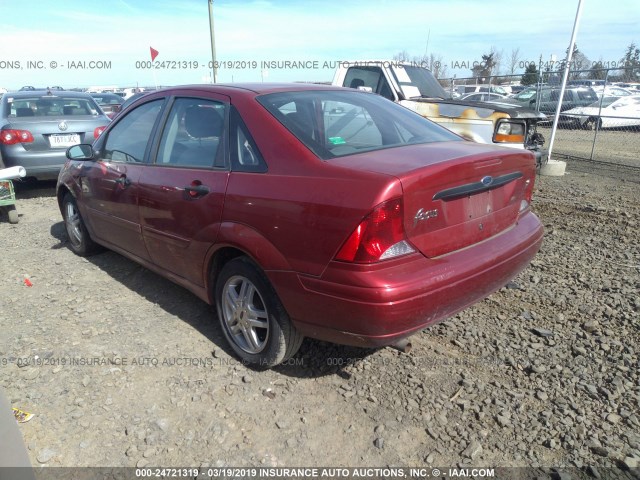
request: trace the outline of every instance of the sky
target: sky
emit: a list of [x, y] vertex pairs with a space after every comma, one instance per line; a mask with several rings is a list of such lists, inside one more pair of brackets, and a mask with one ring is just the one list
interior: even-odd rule
[[[518, 48], [519, 53], [516, 72], [522, 73], [526, 62], [563, 58], [569, 42], [579, 0], [538, 0], [531, 2], [492, 0], [324, 0], [320, 1], [264, 0], [215, 0], [213, 6], [218, 82], [269, 81], [331, 81], [338, 61], [388, 59], [405, 50], [412, 58], [434, 53], [447, 68], [445, 76], [470, 77], [470, 67], [493, 48], [502, 52], [502, 71], [508, 73], [509, 56]], [[123, 87], [207, 83], [211, 81], [211, 46], [207, 0], [60, 0], [0, 0], [0, 88], [17, 89], [24, 85], [73, 87], [110, 86]], [[640, 0], [583, 0], [583, 10], [576, 45], [592, 61], [602, 61], [605, 66], [616, 66], [630, 42], [640, 43]], [[152, 65], [150, 47], [159, 52]]]

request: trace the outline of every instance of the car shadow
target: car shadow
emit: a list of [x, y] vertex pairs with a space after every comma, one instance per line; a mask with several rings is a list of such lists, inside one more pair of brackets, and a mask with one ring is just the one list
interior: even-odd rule
[[[209, 305], [184, 288], [162, 277], [133, 261], [113, 251], [106, 250], [102, 253], [87, 257], [88, 261], [106, 273], [112, 278], [148, 301], [157, 305], [166, 312], [179, 318], [191, 326], [211, 341], [214, 345], [232, 358], [238, 358], [228, 344], [218, 324], [214, 306]], [[313, 378], [331, 375], [337, 375], [343, 378], [349, 378], [350, 374], [344, 369], [349, 366], [363, 361], [378, 350], [339, 345], [306, 338], [297, 354], [286, 362], [273, 368], [279, 374], [297, 378]], [[67, 248], [67, 235], [63, 222], [57, 222], [50, 227], [50, 235], [59, 241], [52, 249]], [[258, 372], [265, 369], [247, 364], [245, 368]]]
[[28, 178], [24, 179], [13, 180], [14, 189], [17, 200], [24, 199], [50, 197], [56, 197], [56, 180], [38, 181]]

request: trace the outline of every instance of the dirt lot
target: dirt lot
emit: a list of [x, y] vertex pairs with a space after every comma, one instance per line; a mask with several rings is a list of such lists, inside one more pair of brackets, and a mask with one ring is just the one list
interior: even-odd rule
[[547, 229], [542, 250], [529, 268], [505, 288], [448, 321], [413, 337], [413, 351], [406, 355], [391, 349], [363, 350], [307, 340], [291, 363], [269, 371], [253, 371], [234, 359], [213, 319], [212, 309], [191, 294], [111, 251], [88, 259], [77, 258], [65, 245], [66, 238], [51, 184], [21, 191], [19, 200], [20, 224], [0, 223], [0, 332], [0, 383], [12, 404], [36, 415], [20, 426], [33, 464], [57, 466], [388, 466], [487, 466], [572, 467], [594, 476], [616, 471], [625, 476], [640, 462], [640, 295], [640, 199], [638, 178], [613, 179], [570, 168], [565, 178], [538, 178], [535, 208]]
[[[558, 155], [566, 155], [586, 159], [592, 158], [597, 161], [610, 163], [623, 166], [640, 167], [640, 159], [638, 155], [640, 148], [640, 130], [604, 129], [597, 132], [593, 131], [573, 128], [558, 128], [553, 151]], [[544, 146], [548, 147], [551, 136], [550, 126], [539, 127], [539, 131], [547, 141]]]

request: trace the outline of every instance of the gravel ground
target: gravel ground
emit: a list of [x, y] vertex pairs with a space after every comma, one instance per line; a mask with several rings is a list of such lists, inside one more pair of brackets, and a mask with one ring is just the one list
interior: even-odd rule
[[505, 288], [453, 318], [413, 337], [413, 350], [407, 355], [392, 349], [366, 350], [306, 340], [295, 359], [270, 371], [254, 371], [234, 359], [214, 321], [212, 309], [191, 294], [117, 254], [108, 252], [82, 260], [65, 246], [66, 237], [50, 183], [19, 193], [20, 224], [0, 223], [0, 332], [0, 385], [13, 405], [34, 414], [34, 419], [20, 425], [33, 464], [56, 466], [408, 466], [535, 467], [546, 473], [550, 467], [574, 468], [574, 476], [632, 476], [640, 460], [639, 358], [640, 342], [640, 204], [637, 178], [616, 179], [572, 170], [564, 178], [538, 178], [535, 207], [546, 228], [544, 246], [530, 267]]

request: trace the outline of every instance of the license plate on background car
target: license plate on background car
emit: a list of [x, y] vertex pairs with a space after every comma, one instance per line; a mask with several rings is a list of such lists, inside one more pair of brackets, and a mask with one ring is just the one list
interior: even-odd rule
[[49, 138], [50, 146], [53, 148], [65, 148], [81, 143], [80, 136], [79, 134], [64, 134], [62, 135], [50, 135]]

